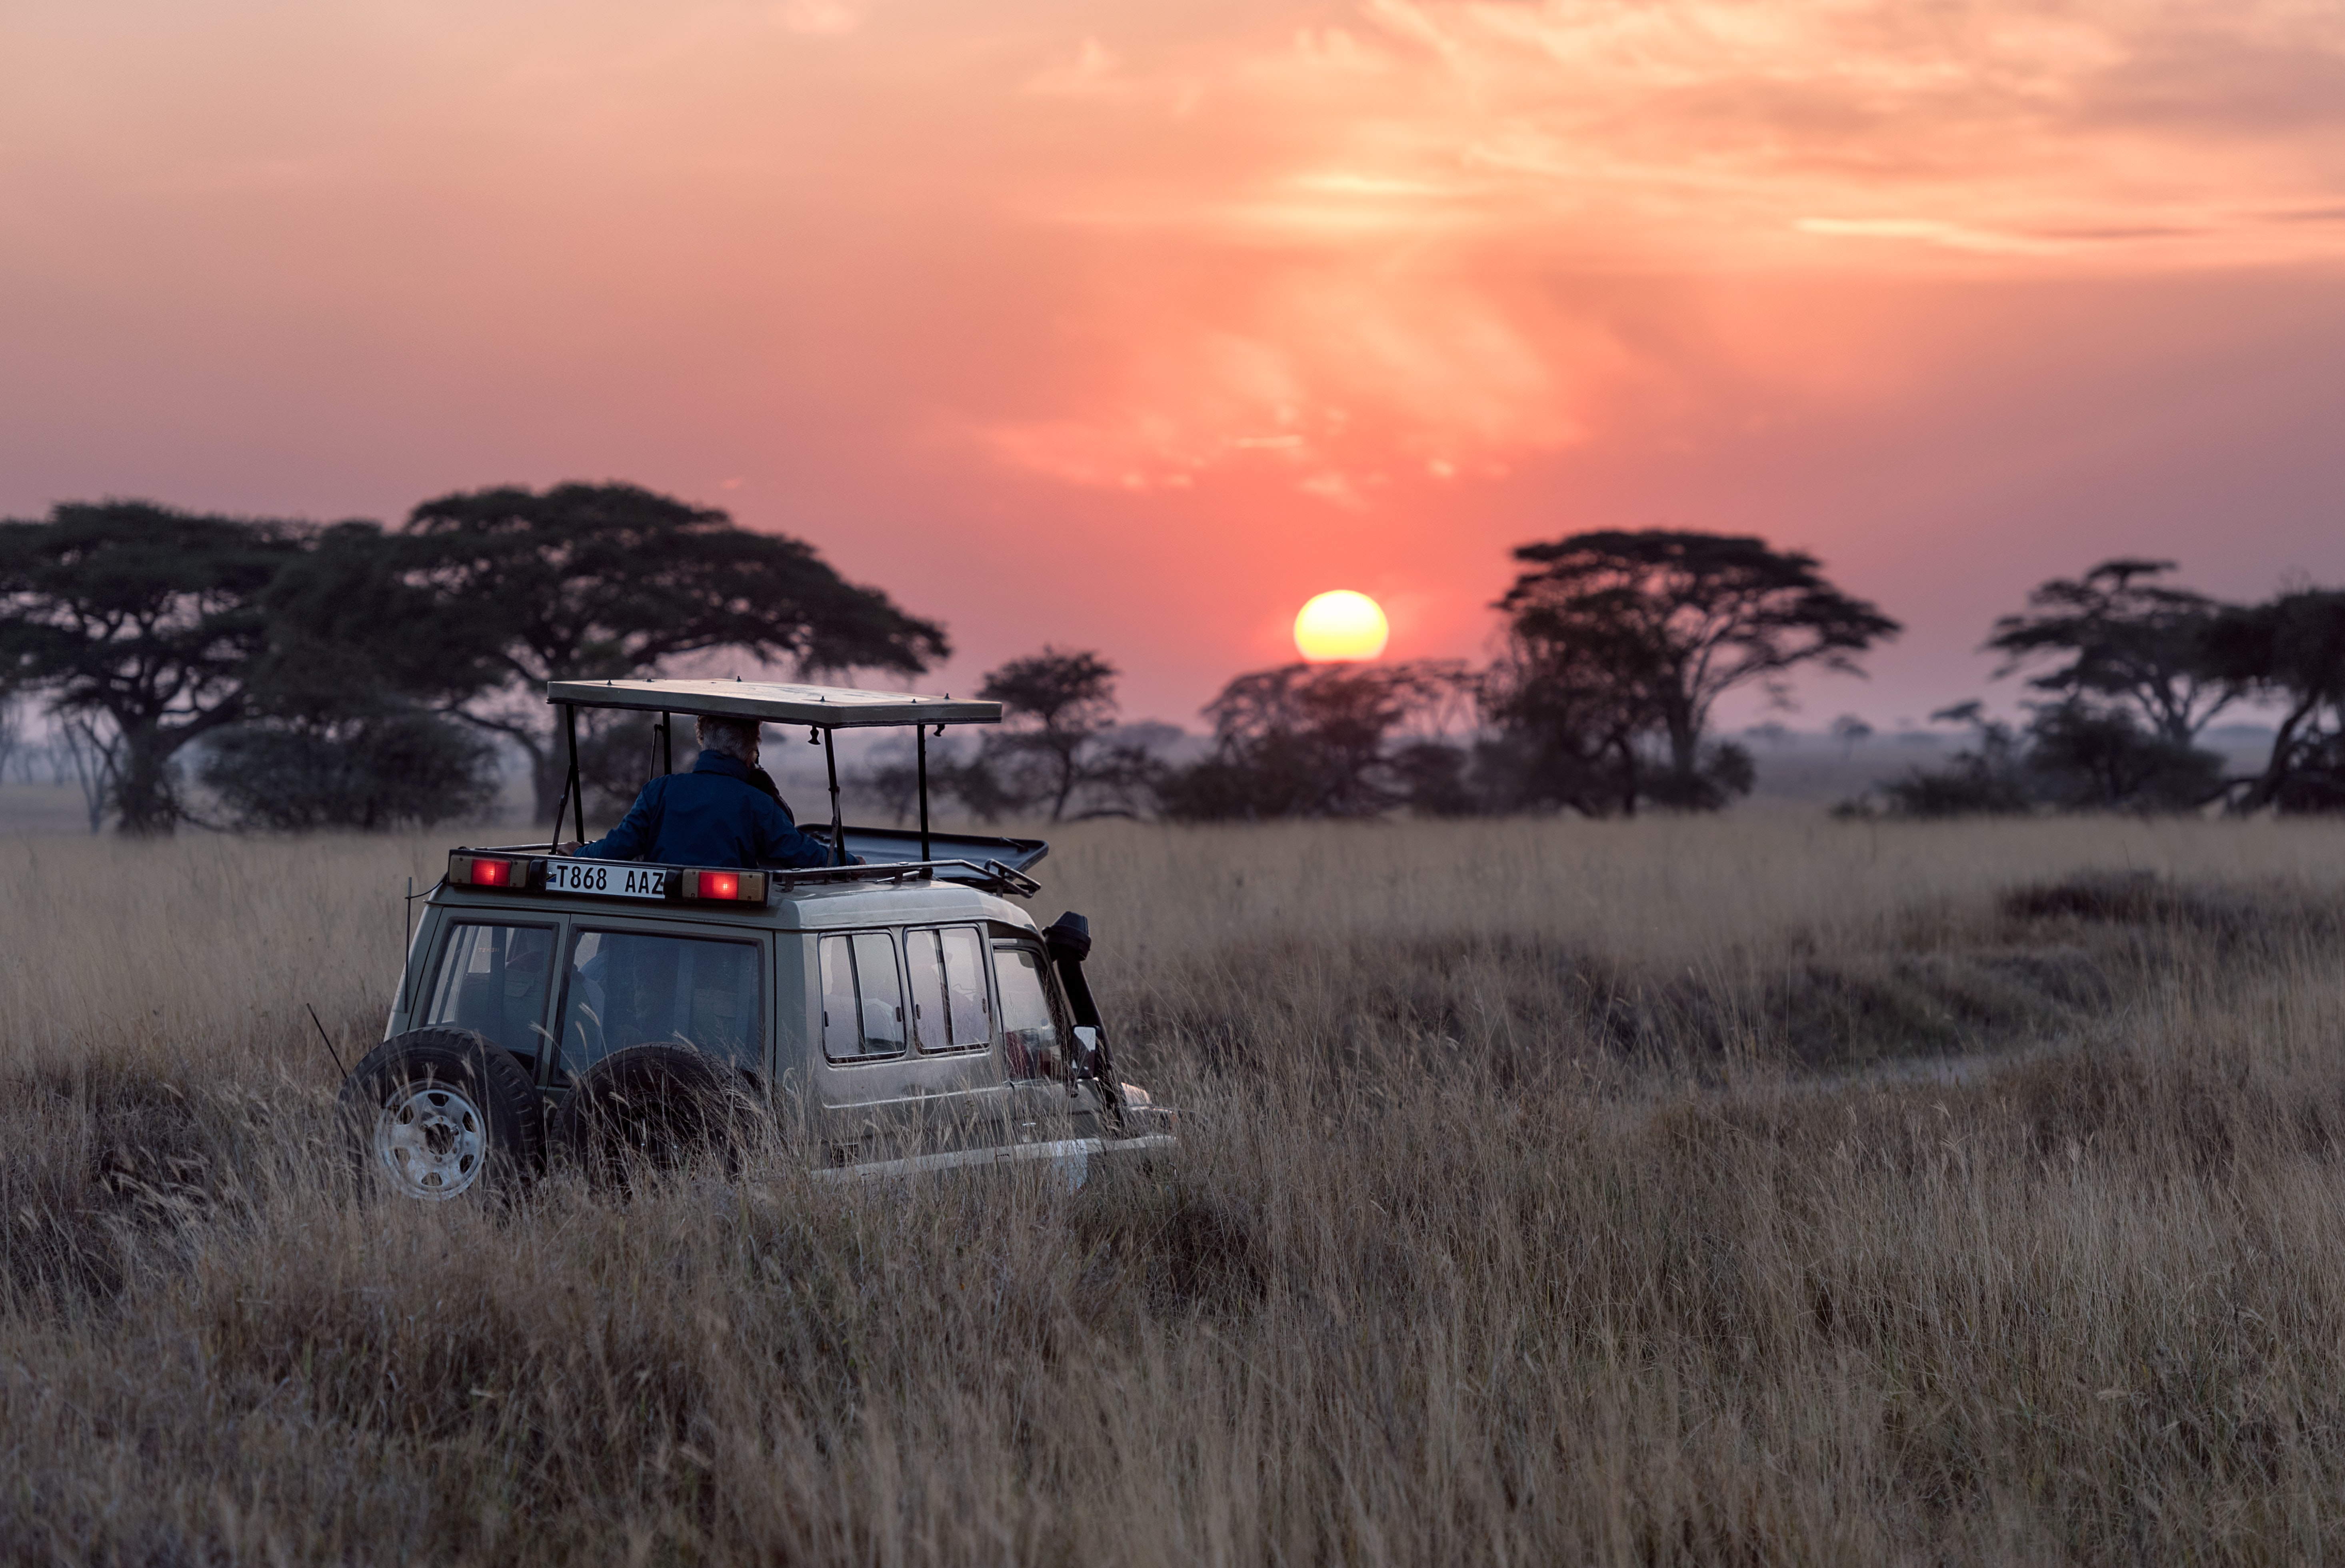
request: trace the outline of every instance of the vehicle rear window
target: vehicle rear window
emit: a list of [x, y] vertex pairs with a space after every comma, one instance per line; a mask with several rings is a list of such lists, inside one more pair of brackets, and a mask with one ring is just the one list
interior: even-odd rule
[[990, 1008], [984, 972], [982, 937], [974, 926], [915, 931], [906, 932], [905, 960], [912, 1002], [914, 1034], [921, 1049], [929, 1052], [986, 1047], [991, 1041]]
[[822, 998], [822, 1026], [826, 1054], [834, 1061], [901, 1054], [907, 1041], [906, 1010], [891, 934], [880, 931], [823, 938], [818, 950]]
[[1011, 1077], [1055, 1077], [1061, 1054], [1058, 1031], [1048, 1000], [1042, 956], [1038, 951], [1022, 945], [1005, 945], [996, 948], [996, 964], [1000, 991], [1006, 1069]]
[[472, 1031], [534, 1066], [542, 1050], [547, 985], [555, 933], [552, 927], [497, 925], [462, 922], [452, 924], [423, 1024]]
[[585, 930], [574, 938], [563, 1017], [561, 1065], [574, 1074], [616, 1050], [638, 1044], [672, 1043], [693, 1046], [752, 1071], [762, 1066], [759, 943]]

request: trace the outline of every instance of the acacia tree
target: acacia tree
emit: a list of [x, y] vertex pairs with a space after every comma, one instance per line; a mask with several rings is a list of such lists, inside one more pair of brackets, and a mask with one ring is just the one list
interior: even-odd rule
[[721, 510], [696, 507], [629, 484], [572, 483], [538, 492], [511, 486], [452, 494], [417, 506], [395, 542], [406, 583], [432, 591], [458, 613], [456, 636], [466, 648], [483, 648], [498, 680], [492, 693], [456, 708], [464, 718], [518, 744], [530, 759], [540, 815], [553, 809], [563, 780], [542, 685], [549, 679], [633, 677], [680, 656], [726, 647], [807, 672], [860, 667], [915, 674], [948, 655], [943, 628], [902, 612], [881, 591], [848, 583], [801, 540], [741, 529]]
[[374, 522], [350, 520], [316, 531], [255, 598], [265, 618], [265, 633], [249, 663], [247, 677], [255, 713], [287, 719], [330, 723], [345, 717], [448, 707], [469, 699], [502, 678], [497, 627], [474, 605], [444, 594], [412, 572], [406, 544]]
[[247, 718], [207, 745], [201, 777], [236, 823], [275, 828], [378, 827], [447, 820], [487, 809], [497, 789], [495, 748], [478, 731], [434, 711], [470, 697], [497, 679], [492, 644], [479, 637], [480, 623], [463, 606], [406, 580], [380, 524], [351, 521], [321, 530], [259, 596], [267, 635], [247, 667]]
[[2031, 591], [2025, 612], [1998, 618], [1985, 647], [2005, 657], [1997, 678], [2031, 667], [2041, 670], [2027, 684], [2069, 702], [2111, 702], [2130, 708], [2157, 737], [2187, 748], [2213, 717], [2238, 695], [2239, 687], [2213, 677], [2204, 666], [2203, 641], [2207, 628], [2225, 606], [2198, 593], [2154, 581], [2177, 568], [2174, 561], [2123, 557], [2105, 561], [2080, 577], [2050, 579]]
[[1511, 665], [1495, 716], [1503, 724], [1554, 697], [1535, 690], [1541, 682], [1563, 682], [1575, 699], [1564, 707], [1589, 711], [1597, 728], [1569, 749], [1611, 753], [1629, 779], [1627, 803], [1633, 806], [1638, 768], [1637, 736], [1654, 734], [1667, 748], [1666, 773], [1650, 787], [1675, 804], [1716, 805], [1722, 792], [1749, 788], [1748, 755], [1719, 748], [1705, 758], [1702, 744], [1716, 700], [1731, 689], [1757, 682], [1780, 695], [1788, 674], [1802, 666], [1861, 675], [1856, 657], [1902, 629], [1870, 603], [1850, 596], [1825, 579], [1810, 554], [1772, 549], [1761, 538], [1681, 531], [1591, 531], [1514, 551], [1526, 568], [1497, 606], [1508, 617]]
[[[1150, 731], [1177, 736], [1168, 726], [1143, 726], [1122, 731], [1117, 724], [1116, 668], [1096, 651], [1063, 651], [1047, 645], [1041, 652], [1010, 661], [985, 675], [978, 695], [1003, 705], [1003, 724], [988, 732], [973, 757], [932, 754], [929, 764], [932, 791], [954, 795], [969, 811], [986, 820], [1047, 809], [1051, 820], [1061, 820], [1080, 803], [1082, 815], [1135, 815], [1163, 770]], [[915, 798], [916, 769], [908, 755], [898, 755], [868, 772], [865, 779], [888, 801], [899, 820]]]
[[1480, 681], [1482, 708], [1497, 734], [1477, 747], [1478, 770], [1493, 802], [1506, 808], [1565, 807], [1589, 817], [1635, 813], [1649, 770], [1639, 749], [1658, 709], [1653, 692], [1657, 671], [1648, 664], [1649, 647], [1610, 617], [1589, 616], [1567, 638], [1517, 633]]
[[1048, 801], [1051, 820], [1061, 820], [1071, 796], [1091, 779], [1092, 757], [1101, 737], [1113, 726], [1118, 706], [1113, 685], [1119, 672], [1100, 655], [1090, 651], [1063, 652], [1047, 645], [1040, 654], [1010, 661], [985, 676], [979, 696], [1003, 704], [1003, 727], [987, 737], [977, 764], [990, 770], [992, 789], [1005, 799], [1035, 804]]
[[303, 546], [299, 531], [286, 524], [188, 514], [143, 501], [56, 504], [46, 521], [0, 524], [0, 666], [9, 685], [46, 691], [51, 711], [89, 748], [121, 830], [133, 833], [168, 832], [183, 814], [170, 764], [182, 747], [245, 717], [247, 665], [267, 640], [260, 595]]
[[2269, 806], [2290, 811], [2345, 809], [2345, 590], [2310, 590], [2289, 594], [2259, 606], [2222, 608], [2208, 621], [2199, 643], [2206, 673], [2235, 692], [2273, 697], [2285, 705], [2265, 769], [2232, 803], [2243, 810]]
[[1395, 732], [1413, 719], [1436, 713], [1471, 681], [1460, 666], [1428, 662], [1388, 665], [1359, 664], [1293, 665], [1236, 677], [1203, 710], [1215, 728], [1215, 755], [1164, 779], [1159, 793], [1168, 815], [1194, 819], [1367, 816], [1412, 800], [1411, 785], [1422, 782], [1442, 792], [1446, 810], [1450, 780], [1420, 752], [1404, 757], [1393, 749]]

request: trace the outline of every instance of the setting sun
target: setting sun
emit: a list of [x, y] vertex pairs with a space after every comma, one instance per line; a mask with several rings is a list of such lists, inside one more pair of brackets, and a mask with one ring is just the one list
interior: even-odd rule
[[1317, 595], [1306, 603], [1296, 617], [1294, 633], [1296, 647], [1307, 661], [1319, 662], [1375, 658], [1383, 652], [1390, 633], [1386, 615], [1374, 599], [1352, 590], [1336, 590]]

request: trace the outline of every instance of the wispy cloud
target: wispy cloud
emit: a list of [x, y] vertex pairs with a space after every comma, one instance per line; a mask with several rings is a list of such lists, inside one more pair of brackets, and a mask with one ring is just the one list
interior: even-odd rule
[[[1015, 0], [980, 11], [945, 0], [580, 0], [553, 28], [534, 10], [421, 0], [301, 9], [284, 0], [234, 0], [226, 22], [145, 1], [157, 26], [135, 44], [62, 6], [21, 25], [24, 90], [0, 105], [0, 231], [59, 279], [140, 265], [165, 208], [185, 239], [160, 282], [208, 287], [267, 311], [291, 293], [378, 302], [445, 290], [421, 316], [537, 320], [542, 342], [724, 297], [727, 333], [795, 309], [928, 333], [890, 373], [996, 462], [1077, 484], [1162, 489], [1236, 473], [1357, 506], [1405, 475], [1469, 482], [1524, 459], [1662, 426], [1721, 384], [1812, 389], [1850, 359], [1829, 310], [1793, 324], [1722, 325], [1709, 293], [1752, 278], [1955, 279], [2168, 273], [2345, 259], [2345, 39], [2332, 0], [1271, 0], [1242, 11], [1161, 1], [1085, 14]], [[935, 392], [921, 379], [970, 342], [1017, 343], [989, 373]], [[1660, 280], [1666, 303], [1626, 303], [1621, 279]]]
[[783, 0], [776, 14], [780, 25], [787, 31], [812, 36], [838, 36], [853, 31], [860, 20], [861, 6], [853, 0]]
[[1042, 68], [1026, 81], [1028, 92], [1048, 95], [1081, 97], [1110, 92], [1116, 87], [1117, 57], [1095, 37], [1084, 37], [1070, 56]]
[[[1096, 135], [1134, 151], [1127, 168], [1047, 181], [1050, 219], [1128, 238], [1122, 275], [1084, 309], [1129, 313], [1112, 413], [1004, 433], [1000, 450], [1063, 477], [1127, 484], [1263, 459], [1240, 435], [1284, 408], [1306, 433], [1285, 456], [1304, 490], [1356, 496], [1367, 481], [1357, 450], [1365, 430], [1413, 463], [1471, 464], [1579, 441], [1642, 353], [1607, 326], [1522, 286], [1526, 269], [1730, 278], [1757, 271], [1974, 276], [2005, 270], [2137, 271], [2345, 259], [2345, 228], [2321, 219], [2345, 193], [2345, 41], [2331, 6], [2278, 0], [2176, 5], [2106, 0], [2046, 6], [2031, 0], [1782, 0], [1592, 5], [1570, 0], [1365, 0], [1346, 25], [1315, 25], [1201, 62], [1198, 50], [1115, 59], [1091, 39], [1040, 78], [1070, 94], [1113, 77], [1116, 93], [1092, 96]], [[1189, 159], [1152, 156], [1169, 131], [1160, 109], [1175, 79], [1207, 92], [1212, 151]], [[1171, 282], [1138, 304], [1132, 275], [1170, 275], [1167, 242], [1201, 275], [1214, 247], [1249, 283], [1219, 289]], [[1342, 439], [1314, 428], [1337, 409], [1349, 415]]]

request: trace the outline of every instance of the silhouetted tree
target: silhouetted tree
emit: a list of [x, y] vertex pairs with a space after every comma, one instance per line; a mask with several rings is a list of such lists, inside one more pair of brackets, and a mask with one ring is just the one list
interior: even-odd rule
[[1920, 817], [2018, 813], [2044, 809], [2180, 810], [2202, 804], [2219, 789], [2220, 758], [2147, 728], [2130, 708], [2073, 699], [2037, 706], [2024, 728], [1985, 718], [1982, 704], [1971, 700], [1932, 715], [1934, 721], [1967, 724], [1974, 730], [1974, 743], [1939, 769], [1916, 769], [1879, 787], [1892, 815]]
[[1829, 728], [1829, 735], [1843, 743], [1843, 761], [1853, 759], [1853, 749], [1860, 743], [1871, 738], [1874, 733], [1873, 728], [1858, 715], [1844, 714], [1832, 720]]
[[1101, 735], [1087, 765], [1086, 793], [1091, 803], [1084, 815], [1139, 817], [1154, 808], [1159, 785], [1170, 766], [1168, 758], [1186, 738], [1177, 727], [1153, 720], [1117, 726]]
[[1655, 728], [1658, 704], [1652, 694], [1655, 671], [1639, 668], [1650, 651], [1624, 627], [1591, 617], [1567, 638], [1516, 634], [1506, 653], [1483, 675], [1480, 689], [1485, 713], [1496, 733], [1476, 746], [1475, 770], [1486, 797], [1505, 809], [1566, 807], [1589, 817], [1634, 813], [1651, 770], [1640, 745]]
[[1118, 705], [1113, 686], [1119, 672], [1100, 655], [1091, 651], [1064, 652], [1046, 645], [1041, 653], [1013, 660], [987, 674], [978, 695], [1003, 705], [1003, 726], [986, 735], [978, 763], [990, 770], [997, 789], [1005, 799], [1028, 808], [1047, 804], [1051, 820], [1061, 820], [1078, 789], [1091, 780], [1101, 737], [1113, 726]]
[[499, 681], [493, 695], [463, 705], [462, 717], [518, 744], [530, 758], [539, 814], [550, 813], [560, 793], [563, 769], [542, 687], [552, 678], [616, 678], [641, 675], [676, 657], [724, 648], [813, 671], [865, 668], [912, 673], [924, 669], [949, 651], [942, 627], [904, 613], [878, 590], [848, 583], [800, 540], [739, 529], [723, 511], [695, 507], [627, 484], [571, 484], [539, 492], [511, 486], [449, 495], [417, 506], [396, 544], [405, 582], [440, 594], [470, 619], [461, 643], [490, 646]]
[[1471, 778], [1471, 756], [1465, 748], [1442, 740], [1427, 738], [1404, 743], [1388, 758], [1386, 765], [1398, 796], [1415, 815], [1428, 817], [1460, 817], [1473, 815], [1482, 809], [1482, 799]]
[[350, 521], [316, 531], [284, 563], [255, 602], [264, 616], [263, 635], [248, 665], [247, 680], [253, 709], [274, 719], [324, 721], [422, 708], [447, 709], [504, 679], [501, 628], [470, 602], [450, 596], [413, 574], [408, 544], [373, 522]]
[[2151, 581], [2176, 569], [2173, 561], [2124, 557], [2104, 562], [2077, 579], [2049, 579], [2030, 593], [2027, 611], [1998, 619], [1985, 647], [2005, 656], [1997, 677], [2028, 667], [2055, 665], [2030, 678], [2029, 686], [2069, 700], [2110, 701], [2127, 705], [2153, 732], [2186, 748], [2236, 693], [2204, 667], [2203, 639], [2206, 629], [2224, 606], [2200, 594]]
[[2221, 757], [2146, 728], [2130, 708], [2073, 699], [2037, 708], [2027, 728], [2027, 765], [2043, 799], [2055, 807], [2159, 811], [2185, 809], [2208, 802], [2221, 790]]
[[[1153, 801], [1155, 783], [1166, 766], [1159, 752], [1181, 732], [1161, 724], [1118, 725], [1114, 683], [1118, 671], [1095, 651], [1067, 652], [1047, 646], [1040, 653], [1009, 662], [985, 676], [979, 695], [1004, 705], [1004, 725], [986, 731], [974, 753], [932, 746], [929, 764], [931, 799], [953, 797], [971, 814], [990, 821], [1005, 815], [1046, 812], [1053, 821], [1069, 816], [1138, 816]], [[861, 783], [881, 796], [900, 820], [916, 800], [916, 767], [908, 752], [893, 752], [864, 774]]]
[[[2010, 724], [1986, 718], [1982, 703], [1973, 699], [1931, 714], [1932, 722], [1966, 724], [1974, 732], [1974, 744], [1937, 769], [1914, 768], [1879, 787], [1892, 816], [1924, 818], [2016, 814], [2033, 810], [2039, 802], [2034, 779], [2030, 777], [2022, 743]], [[1841, 814], [1868, 815], [1872, 809], [1862, 799], [1839, 808]]]
[[[1779, 693], [1789, 672], [1804, 666], [1861, 674], [1855, 657], [1901, 629], [1875, 607], [1832, 586], [1806, 553], [1774, 550], [1757, 537], [1650, 530], [1591, 532], [1518, 548], [1514, 555], [1527, 566], [1497, 606], [1508, 616], [1509, 655], [1493, 673], [1487, 708], [1491, 719], [1537, 757], [1527, 766], [1557, 769], [1556, 782], [1535, 785], [1534, 793], [1589, 809], [1632, 810], [1640, 796], [1680, 807], [1713, 807], [1750, 787], [1752, 767], [1742, 748], [1704, 744], [1712, 708], [1725, 692], [1755, 682]], [[1663, 748], [1661, 767], [1649, 767], [1640, 746], [1649, 735]]]
[[171, 766], [181, 748], [246, 717], [248, 664], [265, 645], [267, 620], [259, 597], [302, 546], [300, 531], [287, 524], [189, 514], [142, 501], [57, 504], [45, 521], [0, 524], [0, 670], [7, 686], [44, 692], [49, 707], [93, 751], [104, 794], [125, 832], [168, 832], [184, 813]]
[[75, 784], [82, 798], [89, 830], [94, 835], [100, 833], [111, 805], [116, 762], [122, 749], [109, 722], [78, 716], [63, 716], [51, 740], [52, 776], [54, 784]]
[[409, 709], [297, 723], [252, 723], [221, 731], [205, 748], [199, 774], [236, 826], [285, 830], [335, 828], [378, 830], [462, 820], [487, 812], [498, 790], [492, 747], [478, 735], [436, 714]]
[[2219, 679], [2208, 663], [2208, 633], [2223, 608], [2205, 596], [2153, 581], [2174, 569], [2173, 562], [2127, 557], [2106, 561], [2077, 579], [2050, 579], [2030, 593], [2026, 612], [1999, 618], [1985, 647], [2005, 656], [1998, 677], [2035, 667], [2028, 685], [2058, 699], [2034, 705], [2024, 732], [1981, 718], [1974, 702], [1939, 715], [1974, 723], [1981, 743], [1942, 770], [1917, 770], [1886, 789], [1893, 809], [1911, 815], [1944, 814], [1954, 809], [2104, 809], [2174, 811], [2202, 804], [2221, 792], [2221, 759], [2192, 744], [2198, 731], [2243, 688]]
[[1215, 728], [1215, 753], [1194, 765], [1167, 775], [1159, 790], [1167, 815], [1193, 820], [1366, 816], [1409, 802], [1409, 779], [1394, 769], [1393, 733], [1410, 719], [1439, 710], [1470, 680], [1461, 667], [1423, 663], [1293, 665], [1237, 677], [1203, 710]]
[[247, 664], [245, 718], [207, 743], [199, 771], [234, 825], [281, 829], [381, 828], [440, 822], [482, 813], [498, 789], [495, 748], [436, 711], [470, 697], [500, 678], [493, 643], [468, 607], [406, 577], [395, 542], [376, 523], [349, 522], [320, 530], [282, 567], [257, 600], [264, 616], [264, 636]]
[[2270, 698], [2285, 704], [2266, 766], [2233, 803], [2242, 810], [2271, 806], [2289, 812], [2345, 809], [2345, 591], [2308, 589], [2252, 606], [2222, 608], [2209, 620], [2201, 640], [2205, 673], [2235, 692]]

